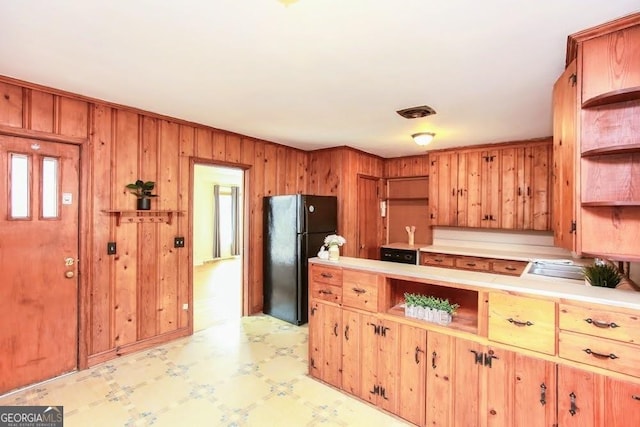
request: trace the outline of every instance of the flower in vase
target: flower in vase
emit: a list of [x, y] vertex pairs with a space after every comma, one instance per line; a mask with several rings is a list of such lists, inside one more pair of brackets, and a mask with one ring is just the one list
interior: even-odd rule
[[339, 235], [333, 234], [327, 236], [324, 241], [325, 245], [325, 246], [329, 247], [334, 246], [341, 246], [345, 244], [346, 240], [341, 236]]

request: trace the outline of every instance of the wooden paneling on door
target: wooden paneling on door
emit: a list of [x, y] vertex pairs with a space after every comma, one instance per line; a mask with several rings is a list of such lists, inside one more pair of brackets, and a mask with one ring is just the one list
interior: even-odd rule
[[48, 142], [0, 135], [0, 197], [2, 209], [0, 213], [0, 268], [3, 278], [0, 287], [0, 339], [0, 394], [74, 370], [77, 366], [78, 334], [78, 282], [77, 278], [79, 217], [79, 146]]
[[358, 258], [379, 259], [379, 231], [380, 227], [379, 194], [379, 180], [375, 178], [363, 176], [358, 176], [357, 186], [358, 186], [357, 216], [358, 220]]

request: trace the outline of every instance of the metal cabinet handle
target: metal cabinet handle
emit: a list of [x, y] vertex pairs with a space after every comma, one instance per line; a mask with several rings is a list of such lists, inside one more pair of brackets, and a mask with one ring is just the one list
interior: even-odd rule
[[441, 258], [434, 258], [435, 263], [436, 262], [440, 262], [438, 263], [445, 261]]
[[606, 322], [593, 319], [589, 318], [583, 320], [588, 323], [599, 328], [616, 328], [620, 326], [613, 322]]
[[509, 266], [507, 266], [506, 265], [505, 270], [512, 271], [518, 270], [517, 269], [517, 268]]
[[360, 294], [366, 293], [366, 290], [362, 288], [357, 288], [356, 287], [352, 288], [352, 289], [355, 293]]
[[484, 365], [489, 367], [490, 369], [492, 366], [492, 360], [494, 359], [499, 360], [499, 358], [493, 354], [493, 351], [489, 351], [489, 353], [485, 353], [484, 356]]
[[507, 319], [508, 322], [520, 327], [525, 326], [530, 326], [534, 325], [532, 322], [528, 321], [525, 322], [516, 320], [512, 318]]
[[573, 392], [569, 395], [570, 399], [570, 408], [569, 413], [572, 415], [570, 416], [575, 416], [577, 412], [576, 397], [576, 396]]
[[543, 407], [546, 403], [546, 392], [547, 388], [545, 384], [543, 382], [540, 386], [540, 402]]
[[321, 294], [327, 295], [331, 295], [332, 293], [332, 291], [330, 290], [322, 289], [318, 291]]
[[420, 352], [424, 353], [425, 352], [418, 347], [420, 346], [416, 346], [414, 356], [416, 365], [417, 364], [421, 363], [420, 362], [419, 358], [419, 354]]
[[434, 351], [432, 354], [432, 369], [436, 369], [437, 368], [436, 361], [437, 353]]
[[346, 325], [344, 334], [346, 342], [347, 341], [349, 341], [349, 325]]
[[475, 267], [476, 265], [476, 263], [469, 262], [465, 264], [470, 267]]
[[474, 354], [475, 358], [475, 363], [478, 364], [482, 364], [483, 362], [483, 353], [475, 351], [476, 350], [470, 350], [470, 352]]
[[597, 358], [604, 359], [615, 359], [619, 358], [619, 357], [612, 353], [608, 354], [605, 354], [592, 351], [590, 348], [588, 348], [583, 350], [584, 352]]
[[337, 321], [334, 325], [334, 334], [337, 338], [338, 334], [338, 325]]
[[635, 400], [640, 401], [640, 395], [632, 395], [631, 398]]
[[323, 273], [325, 272], [321, 273], [321, 277], [326, 278], [333, 278], [333, 275], [329, 273]]

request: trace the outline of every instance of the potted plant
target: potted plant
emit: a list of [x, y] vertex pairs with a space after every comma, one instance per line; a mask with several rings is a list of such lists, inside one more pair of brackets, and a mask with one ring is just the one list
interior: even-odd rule
[[126, 184], [126, 188], [130, 190], [137, 198], [137, 210], [149, 210], [151, 206], [150, 199], [152, 197], [157, 197], [157, 195], [151, 193], [155, 186], [155, 182], [151, 181], [146, 181], [138, 180], [134, 183]]
[[600, 260], [596, 260], [593, 265], [586, 265], [583, 269], [585, 280], [590, 285], [610, 288], [614, 288], [619, 284], [622, 279], [622, 275], [618, 269], [614, 265]]

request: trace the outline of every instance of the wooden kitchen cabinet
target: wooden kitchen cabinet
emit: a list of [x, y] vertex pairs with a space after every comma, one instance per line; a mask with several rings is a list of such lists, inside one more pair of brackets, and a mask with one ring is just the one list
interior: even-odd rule
[[432, 225], [481, 228], [543, 230], [550, 230], [550, 188], [551, 140], [532, 143], [524, 143], [472, 150], [456, 150], [430, 154], [430, 168], [429, 218]]
[[[636, 173], [640, 166], [640, 134], [637, 130], [640, 125], [640, 31], [640, 14], [637, 13], [569, 36], [568, 57], [572, 61], [576, 57], [577, 107], [578, 113], [575, 127], [579, 136], [575, 146], [578, 156], [577, 171], [576, 252], [581, 255], [624, 261], [640, 261], [638, 241], [637, 237], [640, 233], [640, 174]], [[562, 103], [555, 106], [560, 121], [564, 120]]]
[[316, 300], [312, 300], [310, 306], [309, 319], [309, 374], [312, 376], [337, 387], [341, 387], [342, 375], [342, 350], [341, 346], [342, 342], [342, 309], [337, 305], [326, 303]]

